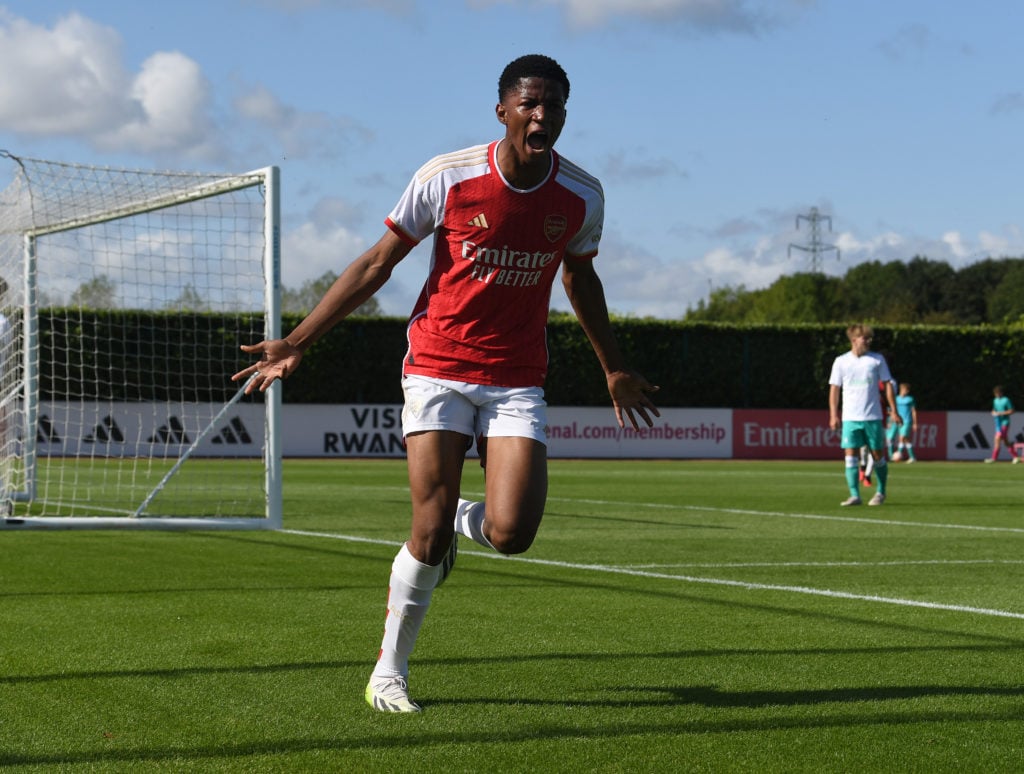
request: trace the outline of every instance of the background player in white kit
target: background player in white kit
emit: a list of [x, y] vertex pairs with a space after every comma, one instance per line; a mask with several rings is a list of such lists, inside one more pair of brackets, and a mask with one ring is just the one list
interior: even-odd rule
[[892, 422], [899, 423], [891, 374], [884, 356], [869, 351], [873, 336], [870, 326], [855, 324], [848, 327], [847, 334], [852, 349], [834, 360], [829, 380], [830, 427], [833, 431], [842, 428], [841, 443], [845, 457], [845, 475], [850, 495], [841, 506], [856, 506], [862, 503], [859, 491], [859, 450], [863, 445], [868, 447], [875, 462], [874, 468], [878, 482], [876, 493], [868, 503], [873, 506], [883, 505], [886, 498], [888, 469], [884, 451], [886, 445], [880, 384], [885, 384], [885, 396]]
[[[384, 639], [364, 697], [373, 708], [388, 712], [416, 712], [421, 709], [408, 694], [408, 662], [434, 589], [448, 575], [456, 553], [455, 531], [507, 555], [522, 552], [531, 546], [542, 518], [547, 492], [546, 421], [543, 385], [547, 370], [546, 325], [552, 284], [560, 269], [565, 291], [603, 369], [617, 420], [638, 429], [638, 417], [650, 426], [658, 412], [647, 395], [658, 389], [627, 367], [612, 332], [601, 282], [593, 268], [603, 227], [604, 196], [599, 181], [552, 150], [564, 125], [570, 83], [561, 65], [544, 55], [528, 55], [510, 62], [499, 78], [496, 117], [506, 130], [501, 140], [436, 157], [420, 168], [384, 224], [388, 227], [381, 239], [343, 272], [314, 310], [285, 338], [241, 347], [261, 360], [233, 376], [236, 381], [255, 375], [247, 390], [263, 389], [294, 372], [307, 348], [376, 292], [415, 245], [433, 235], [431, 270], [408, 324], [409, 349], [403, 361], [403, 433], [406, 439], [412, 508], [411, 534], [392, 564]], [[464, 458], [475, 435], [487, 470], [485, 503], [459, 499]]]

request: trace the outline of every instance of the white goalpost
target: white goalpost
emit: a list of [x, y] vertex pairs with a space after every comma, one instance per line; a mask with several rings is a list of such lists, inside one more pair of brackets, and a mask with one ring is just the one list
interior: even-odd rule
[[238, 344], [280, 337], [280, 228], [279, 173], [276, 167], [229, 175], [115, 169], [24, 158], [0, 150], [0, 173], [12, 182], [0, 192], [0, 529], [276, 529], [281, 527], [280, 385], [250, 397], [229, 376], [249, 363]]

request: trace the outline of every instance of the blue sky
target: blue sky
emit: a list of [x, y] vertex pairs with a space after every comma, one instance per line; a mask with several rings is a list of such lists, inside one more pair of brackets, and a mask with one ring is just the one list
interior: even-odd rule
[[[809, 241], [807, 221], [796, 221], [815, 207], [832, 221], [824, 270], [837, 276], [863, 260], [908, 260], [919, 254], [959, 267], [990, 256], [1024, 256], [1020, 148], [1024, 125], [1024, 73], [1019, 37], [1024, 7], [1010, 0], [958, 3], [929, 0], [250, 0], [178, 0], [173, 3], [0, 1], [0, 147], [19, 155], [116, 166], [238, 172], [278, 164], [283, 184], [283, 281], [292, 288], [329, 270], [337, 272], [380, 236], [383, 221], [416, 168], [433, 155], [500, 137], [494, 113], [497, 76], [508, 61], [523, 53], [546, 53], [561, 61], [572, 81], [567, 124], [557, 149], [602, 179], [607, 199], [606, 225], [598, 265], [613, 312], [676, 319], [716, 287], [744, 285], [751, 290], [810, 266], [806, 253], [786, 249]], [[387, 313], [407, 314], [426, 274], [427, 248], [412, 252], [378, 297]], [[568, 304], [557, 287], [552, 303], [563, 310]]]

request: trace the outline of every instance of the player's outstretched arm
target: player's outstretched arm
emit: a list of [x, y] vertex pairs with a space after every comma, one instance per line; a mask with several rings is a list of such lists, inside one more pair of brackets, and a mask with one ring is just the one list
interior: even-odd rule
[[308, 348], [338, 323], [350, 314], [382, 287], [390, 277], [395, 266], [409, 253], [413, 245], [388, 230], [376, 244], [349, 265], [328, 290], [312, 311], [285, 338], [241, 346], [242, 351], [258, 356], [257, 362], [233, 375], [231, 380], [238, 381], [253, 378], [246, 385], [247, 395], [256, 390], [266, 391], [274, 381], [286, 378], [294, 372]]
[[244, 388], [247, 395], [256, 390], [265, 391], [277, 379], [283, 380], [296, 370], [303, 356], [303, 352], [289, 343], [287, 339], [263, 340], [253, 345], [244, 344], [240, 346], [241, 350], [257, 357], [257, 362], [233, 375], [231, 380], [238, 381], [253, 378]]
[[607, 373], [607, 381], [617, 421], [620, 427], [625, 427], [625, 419], [628, 419], [634, 430], [640, 430], [636, 415], [640, 416], [649, 428], [654, 425], [652, 417], [659, 417], [660, 413], [648, 395], [658, 391], [660, 387], [652, 385], [642, 375], [630, 370]]
[[604, 370], [617, 421], [620, 427], [624, 427], [627, 419], [635, 430], [639, 430], [638, 416], [650, 427], [659, 413], [649, 396], [660, 389], [639, 374], [626, 367], [610, 324], [602, 283], [595, 271], [591, 260], [574, 259], [567, 256], [563, 263], [563, 285], [577, 317], [593, 348]]

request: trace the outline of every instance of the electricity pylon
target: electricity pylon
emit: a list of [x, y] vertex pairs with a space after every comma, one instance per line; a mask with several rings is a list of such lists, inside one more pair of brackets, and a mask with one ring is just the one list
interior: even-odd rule
[[821, 221], [827, 221], [830, 233], [832, 229], [831, 217], [819, 214], [817, 207], [812, 207], [809, 215], [797, 215], [796, 220], [796, 229], [799, 230], [801, 220], [807, 220], [810, 226], [810, 245], [801, 245], [790, 243], [786, 257], [791, 257], [793, 248], [811, 254], [811, 273], [822, 273], [822, 254], [835, 249], [837, 261], [840, 257], [840, 251], [837, 246], [821, 242]]

